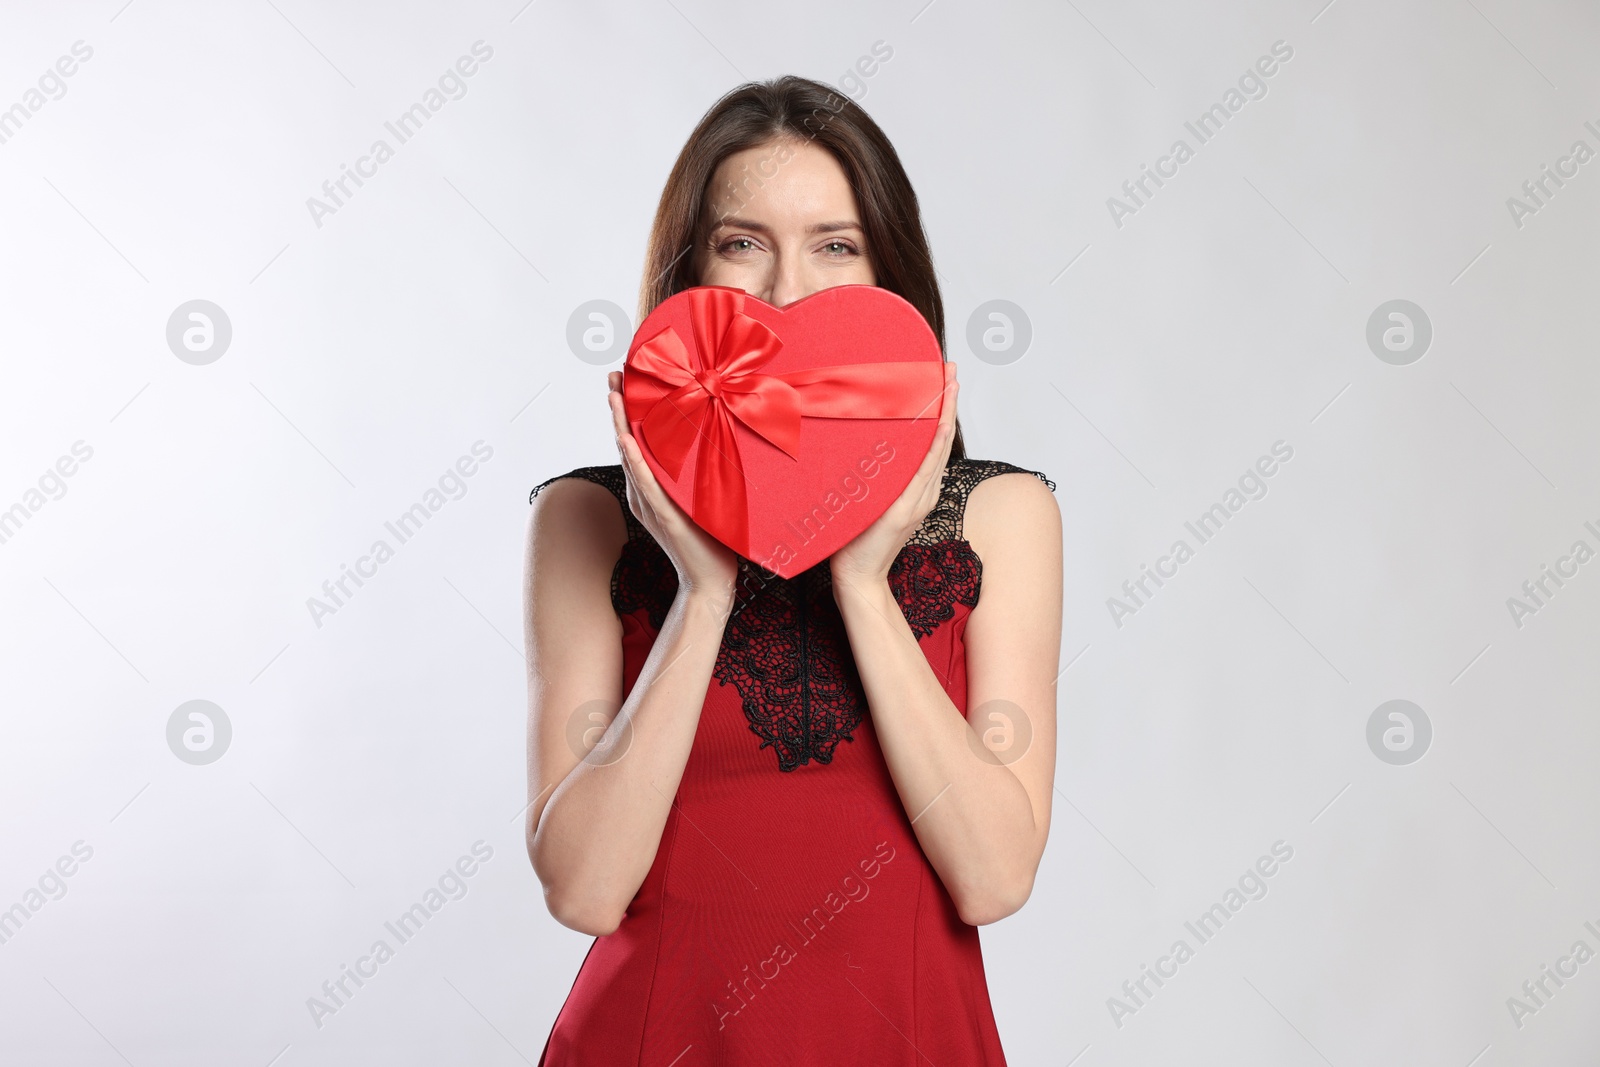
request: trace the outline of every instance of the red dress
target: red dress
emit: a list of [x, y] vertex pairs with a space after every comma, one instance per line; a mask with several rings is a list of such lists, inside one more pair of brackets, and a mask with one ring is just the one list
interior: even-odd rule
[[[964, 923], [917, 839], [888, 772], [833, 595], [827, 561], [790, 580], [779, 579], [740, 559], [740, 597], [726, 627], [692, 748], [652, 866], [616, 931], [594, 940], [548, 1038], [538, 1067], [679, 1067], [870, 1064], [879, 1067], [1002, 1067], [1005, 1062], [988, 995], [977, 928]], [[890, 569], [890, 586], [937, 677], [957, 709], [968, 706], [963, 630], [980, 592], [981, 563], [961, 533], [967, 494], [985, 477], [1024, 469], [1001, 461], [950, 460], [937, 504]], [[631, 691], [676, 593], [676, 573], [664, 552], [629, 510], [621, 467], [583, 467], [557, 477], [581, 477], [606, 486], [619, 500], [629, 536], [612, 574], [612, 602], [623, 623], [624, 692]]]

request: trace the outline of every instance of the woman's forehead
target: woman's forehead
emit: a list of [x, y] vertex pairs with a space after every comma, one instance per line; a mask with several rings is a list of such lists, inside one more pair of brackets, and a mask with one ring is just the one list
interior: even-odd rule
[[764, 145], [728, 156], [719, 166], [707, 191], [706, 210], [712, 226], [728, 219], [739, 219], [746, 223], [804, 221], [807, 225], [820, 227], [815, 232], [831, 231], [858, 224], [855, 199], [845, 172], [830, 152], [810, 144], [796, 146], [787, 156], [775, 155]]

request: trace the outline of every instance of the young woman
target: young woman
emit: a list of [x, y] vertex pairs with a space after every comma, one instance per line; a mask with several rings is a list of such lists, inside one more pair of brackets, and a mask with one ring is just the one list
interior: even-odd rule
[[[1055, 691], [1061, 623], [1061, 533], [1053, 481], [1002, 461], [967, 459], [955, 411], [954, 365], [947, 361], [944, 411], [928, 454], [887, 459], [920, 466], [884, 515], [829, 559], [786, 581], [717, 543], [667, 497], [644, 460], [623, 414], [620, 372], [608, 376], [620, 464], [578, 468], [535, 487], [526, 551], [526, 633], [530, 690], [528, 851], [553, 917], [595, 938], [549, 1037], [540, 1067], [875, 1064], [1003, 1065], [976, 928], [1015, 912], [1028, 898], [1049, 830], [1055, 758]], [[817, 82], [791, 77], [741, 86], [714, 105], [691, 134], [664, 188], [649, 245], [639, 316], [693, 285], [734, 286], [779, 308], [835, 284], [877, 284], [912, 302], [944, 346], [943, 309], [915, 195], [893, 147], [862, 109]]]

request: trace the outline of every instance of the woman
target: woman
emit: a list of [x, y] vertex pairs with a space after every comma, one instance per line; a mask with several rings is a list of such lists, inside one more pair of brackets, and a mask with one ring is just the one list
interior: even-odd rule
[[[788, 581], [769, 574], [710, 538], [662, 491], [627, 427], [617, 371], [608, 376], [620, 464], [576, 469], [535, 487], [527, 543], [526, 628], [530, 689], [528, 850], [552, 916], [595, 938], [539, 1061], [548, 1067], [634, 1065], [1003, 1063], [975, 927], [1014, 913], [1028, 897], [1048, 833], [1055, 754], [1054, 690], [1061, 623], [1061, 534], [1052, 481], [1006, 462], [967, 459], [956, 419], [954, 365], [946, 363], [946, 396], [934, 441], [907, 487], [881, 517], [831, 558]], [[813, 81], [788, 77], [731, 91], [706, 114], [689, 138], [664, 188], [649, 245], [640, 314], [692, 285], [731, 286], [780, 307], [834, 284], [878, 284], [913, 303], [944, 345], [942, 304], [914, 193], [892, 146], [862, 109]]]

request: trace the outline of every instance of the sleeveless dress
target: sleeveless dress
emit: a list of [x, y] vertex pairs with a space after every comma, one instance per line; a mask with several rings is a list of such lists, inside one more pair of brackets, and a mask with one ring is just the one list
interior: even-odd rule
[[[990, 1005], [977, 928], [964, 923], [915, 836], [878, 744], [825, 560], [793, 579], [780, 579], [741, 557], [735, 606], [725, 630], [692, 746], [654, 861], [618, 928], [592, 943], [543, 1049], [538, 1067], [747, 1067], [753, 1065], [924, 1067], [928, 1064], [1001, 1067], [1006, 1063]], [[889, 585], [924, 653], [957, 710], [967, 710], [964, 626], [979, 598], [982, 564], [961, 533], [967, 495], [985, 478], [1008, 472], [1032, 473], [1054, 489], [1045, 475], [1000, 461], [951, 459], [944, 473], [939, 501], [893, 563]], [[578, 477], [602, 484], [618, 499], [629, 534], [612, 574], [611, 599], [623, 625], [624, 694], [633, 687], [677, 591], [676, 571], [662, 549], [629, 509], [621, 465], [582, 467], [539, 484], [529, 498], [558, 478]]]

